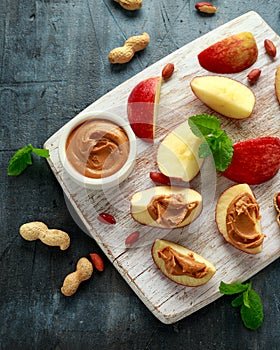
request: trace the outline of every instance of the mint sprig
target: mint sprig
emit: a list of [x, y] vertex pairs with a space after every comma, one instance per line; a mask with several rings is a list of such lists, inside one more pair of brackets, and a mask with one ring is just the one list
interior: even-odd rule
[[257, 292], [251, 288], [251, 283], [242, 284], [240, 283], [227, 284], [222, 281], [219, 287], [220, 293], [227, 295], [240, 294], [230, 303], [234, 307], [241, 307], [240, 310], [242, 320], [244, 325], [248, 328], [252, 330], [256, 330], [262, 325], [264, 316], [262, 304], [261, 299]]
[[9, 162], [8, 169], [8, 175], [12, 176], [16, 176], [21, 174], [29, 165], [32, 165], [32, 153], [44, 158], [48, 158], [49, 156], [49, 152], [47, 149], [35, 148], [30, 144], [28, 144], [28, 145], [18, 150], [12, 157]]
[[220, 171], [225, 171], [231, 162], [233, 154], [233, 145], [232, 141], [225, 131], [220, 128], [220, 121], [216, 117], [206, 114], [201, 114], [190, 117], [188, 120], [189, 125], [194, 135], [200, 138], [205, 138], [199, 148], [198, 155], [201, 158], [206, 158], [212, 154], [215, 164], [216, 169]]

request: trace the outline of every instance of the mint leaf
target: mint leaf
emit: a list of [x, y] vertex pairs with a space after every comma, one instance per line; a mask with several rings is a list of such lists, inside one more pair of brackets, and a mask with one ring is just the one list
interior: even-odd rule
[[244, 303], [241, 307], [241, 314], [242, 320], [245, 326], [250, 329], [255, 330], [257, 329], [262, 325], [264, 316], [263, 311], [263, 309], [260, 297], [257, 292], [251, 289], [252, 290], [248, 290], [248, 299], [250, 307], [250, 308], [246, 307]]
[[262, 324], [264, 316], [263, 311], [262, 303], [259, 295], [255, 291], [251, 289], [251, 283], [242, 284], [240, 283], [227, 284], [221, 281], [219, 289], [222, 294], [232, 295], [235, 294], [239, 294], [231, 303], [232, 307], [237, 307], [241, 306], [240, 312], [241, 316], [244, 326], [250, 329], [255, 330], [259, 328]]
[[222, 135], [222, 136], [218, 138], [215, 145], [215, 149], [212, 151], [216, 169], [220, 171], [225, 171], [231, 162], [233, 154], [233, 144], [231, 139], [226, 136], [228, 135]]
[[48, 158], [49, 156], [49, 151], [46, 149], [37, 148], [34, 148], [33, 147], [32, 152], [41, 157]]
[[234, 307], [238, 307], [242, 305], [243, 303], [243, 294], [239, 294], [231, 303], [232, 306]]
[[[225, 171], [231, 162], [233, 154], [233, 145], [232, 141], [228, 136], [224, 130], [220, 129], [220, 121], [216, 117], [206, 114], [191, 116], [188, 120], [189, 125], [194, 135], [200, 138], [204, 137], [206, 141], [200, 145], [198, 154], [200, 158], [204, 158], [208, 157], [212, 153], [215, 164], [216, 169], [220, 171]], [[206, 148], [205, 142], [207, 143], [210, 151]]]
[[216, 117], [206, 114], [202, 114], [200, 115], [196, 115], [189, 118], [188, 121], [190, 127], [195, 136], [199, 137], [206, 136], [210, 134], [215, 130], [220, 128], [220, 122]]
[[249, 292], [250, 290], [248, 289], [242, 293], [242, 297], [244, 306], [247, 306], [245, 307], [250, 308], [249, 296]]
[[9, 162], [8, 169], [8, 175], [16, 176], [20, 174], [27, 166], [32, 164], [31, 154], [32, 150], [32, 146], [30, 144], [18, 150], [12, 157]]
[[221, 294], [230, 295], [231, 295], [244, 292], [245, 291], [249, 288], [250, 284], [248, 283], [244, 284], [240, 283], [227, 284], [222, 281], [220, 283], [219, 290]]
[[45, 149], [34, 148], [31, 144], [28, 144], [28, 145], [18, 150], [12, 157], [9, 162], [8, 169], [8, 175], [13, 176], [17, 176], [21, 174], [28, 166], [32, 164], [32, 152], [38, 155], [38, 156], [46, 158], [49, 157], [49, 151]]
[[201, 158], [205, 158], [211, 155], [211, 153], [212, 153], [210, 148], [207, 142], [206, 141], [204, 142], [200, 145], [198, 153], [200, 159]]

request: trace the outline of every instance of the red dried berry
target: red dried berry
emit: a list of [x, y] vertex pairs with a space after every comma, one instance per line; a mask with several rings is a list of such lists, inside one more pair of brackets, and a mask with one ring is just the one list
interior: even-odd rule
[[151, 180], [157, 183], [159, 183], [165, 185], [170, 185], [170, 178], [163, 174], [158, 172], [150, 172], [150, 176]]
[[108, 224], [116, 224], [116, 220], [115, 220], [114, 216], [108, 213], [102, 213], [98, 215], [98, 220], [103, 223]]
[[132, 233], [126, 238], [125, 243], [127, 245], [131, 245], [136, 242], [139, 238], [140, 235], [138, 231], [136, 231]]
[[95, 253], [91, 253], [90, 256], [92, 262], [94, 266], [98, 271], [102, 272], [104, 269], [104, 264], [103, 260], [100, 256], [99, 254]]

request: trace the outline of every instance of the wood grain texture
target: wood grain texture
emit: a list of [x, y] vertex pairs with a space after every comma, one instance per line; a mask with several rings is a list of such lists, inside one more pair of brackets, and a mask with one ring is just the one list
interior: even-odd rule
[[[279, 228], [276, 222], [272, 200], [273, 194], [279, 191], [279, 174], [272, 180], [262, 185], [252, 187], [261, 208], [263, 232], [267, 235], [262, 253], [257, 256], [251, 256], [238, 251], [224, 242], [217, 230], [214, 218], [216, 200], [223, 190], [233, 183], [215, 173], [210, 162], [206, 162], [199, 176], [190, 183], [191, 187], [201, 192], [204, 204], [203, 212], [198, 219], [187, 228], [168, 231], [141, 226], [132, 220], [129, 214], [129, 197], [137, 191], [152, 186], [148, 176], [149, 171], [156, 170], [155, 157], [158, 142], [166, 133], [191, 115], [202, 113], [210, 113], [219, 117], [222, 126], [235, 142], [250, 138], [267, 135], [280, 136], [279, 109], [274, 90], [274, 79], [277, 62], [266, 55], [263, 46], [264, 39], [268, 37], [280, 47], [280, 38], [264, 21], [256, 12], [249, 12], [182, 47], [145, 69], [106, 94], [82, 111], [81, 114], [93, 110], [106, 110], [126, 117], [126, 102], [131, 89], [140, 81], [150, 76], [159, 75], [163, 66], [170, 61], [175, 64], [175, 72], [170, 80], [163, 84], [157, 126], [157, 138], [154, 145], [146, 145], [139, 140], [137, 165], [134, 171], [127, 180], [116, 189], [97, 192], [89, 191], [74, 184], [64, 171], [58, 156], [58, 148], [59, 136], [63, 127], [45, 142], [45, 146], [50, 152], [49, 164], [68, 198], [90, 234], [95, 240], [126, 281], [155, 316], [164, 323], [173, 323], [201, 308], [219, 297], [218, 285], [221, 280], [227, 282], [244, 281], [251, 277], [280, 256], [280, 241]], [[252, 89], [256, 96], [256, 105], [252, 117], [241, 121], [234, 121], [215, 114], [196, 99], [190, 90], [189, 83], [194, 76], [209, 74], [198, 65], [196, 55], [204, 48], [224, 37], [242, 31], [251, 31], [255, 36], [260, 54], [254, 67], [262, 67], [262, 77]], [[177, 285], [165, 278], [152, 262], [150, 251], [153, 239], [163, 237], [181, 244], [197, 252], [216, 265], [217, 273], [207, 284], [198, 288], [188, 288]], [[106, 210], [116, 217], [118, 223], [112, 228], [97, 221], [97, 214]], [[127, 236], [135, 230], [140, 231], [140, 239], [133, 248], [127, 249], [124, 243]], [[247, 70], [231, 76], [247, 85]]]

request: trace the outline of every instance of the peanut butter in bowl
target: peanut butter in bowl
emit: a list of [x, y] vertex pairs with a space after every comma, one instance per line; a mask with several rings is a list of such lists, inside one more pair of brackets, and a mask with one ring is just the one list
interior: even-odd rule
[[115, 186], [124, 180], [131, 172], [134, 166], [136, 155], [136, 140], [133, 132], [127, 122], [123, 119], [110, 113], [98, 112], [93, 113], [91, 112], [75, 118], [66, 124], [64, 132], [60, 139], [59, 150], [59, 155], [65, 170], [71, 177], [75, 181], [87, 187], [98, 189]]

